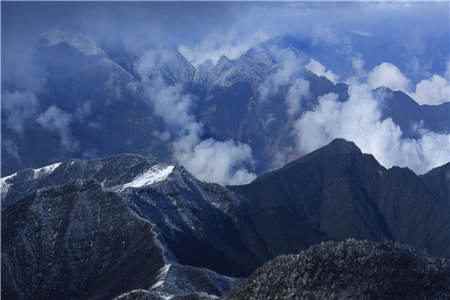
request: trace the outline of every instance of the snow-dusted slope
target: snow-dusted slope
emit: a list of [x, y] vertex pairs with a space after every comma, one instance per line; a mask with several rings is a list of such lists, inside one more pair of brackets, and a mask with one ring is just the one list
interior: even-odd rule
[[171, 165], [165, 166], [167, 165], [162, 165], [158, 164], [145, 171], [141, 174], [134, 178], [133, 180], [122, 185], [117, 188], [120, 192], [128, 188], [138, 188], [154, 184], [165, 180], [174, 170], [175, 166]]
[[144, 53], [136, 63], [135, 66], [136, 72], [145, 80], [149, 79], [152, 80], [159, 77], [166, 81], [169, 84], [178, 84], [192, 81], [194, 77], [195, 69], [187, 60], [183, 55], [176, 50], [170, 49], [151, 49]]
[[[2, 208], [6, 207], [18, 200], [42, 188], [47, 188], [53, 186], [62, 185], [78, 181], [83, 181], [96, 180], [106, 189], [130, 183], [135, 186], [139, 181], [132, 183], [134, 178], [135, 179], [149, 170], [155, 171], [156, 167], [152, 169], [155, 163], [141, 156], [135, 155], [119, 155], [108, 158], [88, 161], [82, 160], [73, 160], [55, 163], [36, 169], [24, 169], [1, 179]], [[166, 172], [170, 170], [170, 166], [167, 167]], [[162, 179], [153, 177], [153, 180]]]
[[47, 166], [36, 169], [33, 169], [33, 179], [37, 179], [43, 176], [46, 176], [50, 174], [58, 168], [61, 164], [61, 162], [59, 162]]
[[196, 79], [200, 82], [206, 83], [209, 89], [215, 86], [222, 87], [229, 87], [238, 82], [248, 82], [254, 86], [261, 82], [275, 64], [275, 59], [273, 54], [268, 48], [262, 47], [255, 47], [246, 52], [245, 54], [238, 58], [233, 60], [228, 59], [226, 56], [222, 56], [218, 62], [213, 67], [209, 61], [200, 66], [196, 75]]

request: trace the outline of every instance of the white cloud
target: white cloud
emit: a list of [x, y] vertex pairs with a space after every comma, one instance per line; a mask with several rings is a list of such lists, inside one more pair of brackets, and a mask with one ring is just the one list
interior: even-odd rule
[[72, 151], [76, 150], [78, 147], [78, 142], [73, 139], [70, 129], [70, 124], [72, 121], [72, 116], [59, 108], [55, 106], [51, 106], [37, 118], [37, 122], [43, 127], [48, 130], [57, 132], [60, 136], [62, 146], [66, 148], [67, 150]]
[[338, 102], [336, 94], [328, 94], [320, 97], [318, 107], [313, 111], [306, 112], [295, 124], [297, 135], [297, 147], [300, 152], [305, 153], [312, 151], [328, 143], [335, 138], [344, 138], [355, 142], [364, 152], [373, 154], [384, 166], [389, 167], [396, 165], [410, 168], [419, 173], [424, 173], [432, 168], [446, 163], [450, 156], [450, 136], [422, 130], [417, 131], [420, 137], [417, 139], [402, 138], [402, 130], [390, 119], [382, 119], [377, 103], [368, 85], [350, 85], [349, 98], [346, 102]]
[[230, 140], [223, 142], [212, 139], [207, 139], [195, 145], [191, 151], [183, 151], [178, 154], [178, 159], [182, 165], [192, 173], [197, 175], [199, 179], [209, 182], [215, 182], [223, 184], [237, 184], [248, 183], [256, 177], [255, 174], [251, 173], [241, 166], [252, 163], [252, 154], [249, 145], [234, 142]]
[[330, 70], [327, 70], [326, 67], [319, 62], [313, 59], [310, 59], [309, 63], [305, 66], [306, 68], [307, 69], [318, 76], [321, 76], [326, 78], [331, 81], [331, 82], [336, 83], [338, 79], [338, 76]]
[[287, 114], [291, 117], [299, 113], [301, 108], [301, 103], [304, 98], [309, 96], [310, 92], [310, 84], [307, 80], [301, 79], [297, 79], [291, 86], [288, 91], [286, 98], [287, 108]]
[[423, 104], [436, 105], [444, 103], [450, 101], [450, 81], [445, 78], [438, 75], [433, 75], [430, 79], [421, 81], [416, 85], [416, 89], [414, 94], [412, 95], [419, 104]]
[[[410, 88], [410, 81], [395, 65], [385, 62], [373, 68], [369, 73], [366, 81], [373, 90], [379, 87], [386, 87], [395, 90], [400, 90], [412, 97], [417, 102], [420, 104], [437, 105], [450, 101], [450, 78], [446, 78], [436, 74], [432, 75], [429, 79], [425, 79], [417, 83], [414, 92]], [[355, 59], [351, 62], [353, 63], [353, 68], [358, 77], [361, 78], [360, 74], [364, 74], [363, 63]], [[446, 74], [450, 72], [448, 66]]]
[[367, 81], [369, 85], [373, 90], [379, 87], [385, 87], [389, 88], [393, 90], [398, 90], [408, 92], [409, 88], [409, 79], [393, 64], [385, 62], [375, 67], [369, 72]]
[[18, 133], [22, 133], [25, 125], [25, 121], [31, 117], [35, 114], [39, 105], [38, 101], [34, 93], [28, 92], [21, 92], [17, 91], [13, 92], [3, 91], [2, 94], [2, 109], [5, 113], [6, 126]]

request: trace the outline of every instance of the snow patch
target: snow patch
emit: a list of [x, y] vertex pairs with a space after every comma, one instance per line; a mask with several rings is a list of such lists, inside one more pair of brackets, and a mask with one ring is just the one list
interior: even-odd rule
[[56, 163], [33, 170], [33, 179], [38, 179], [42, 177], [50, 174], [60, 166], [62, 164], [59, 162], [57, 163]]
[[132, 181], [122, 185], [119, 189], [121, 191], [129, 187], [133, 188], [137, 188], [149, 185], [163, 181], [172, 173], [174, 169], [173, 165], [163, 167], [160, 165], [155, 165], [148, 170], [134, 178]]

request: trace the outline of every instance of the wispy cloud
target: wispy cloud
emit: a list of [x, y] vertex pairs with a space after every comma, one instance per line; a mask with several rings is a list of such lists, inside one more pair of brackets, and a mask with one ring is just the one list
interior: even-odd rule
[[22, 135], [25, 127], [25, 122], [35, 115], [38, 109], [39, 105], [38, 99], [35, 94], [29, 91], [23, 91], [25, 92], [17, 91], [12, 92], [6, 91], [2, 91], [2, 117], [5, 118], [7, 127]]
[[73, 137], [71, 132], [70, 125], [72, 121], [72, 115], [62, 110], [56, 106], [50, 106], [46, 111], [39, 115], [36, 121], [44, 128], [48, 130], [53, 131], [59, 134], [61, 141], [62, 146], [69, 151], [74, 151], [78, 150], [79, 144]]

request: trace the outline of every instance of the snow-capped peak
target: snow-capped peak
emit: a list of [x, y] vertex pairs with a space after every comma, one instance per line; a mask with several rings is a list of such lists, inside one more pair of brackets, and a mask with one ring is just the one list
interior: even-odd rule
[[173, 171], [175, 167], [172, 165], [161, 165], [159, 164], [152, 167], [143, 173], [135, 177], [132, 181], [127, 183], [120, 186], [118, 190], [121, 191], [127, 188], [138, 188], [150, 185], [166, 180]]
[[104, 51], [97, 46], [95, 42], [87, 37], [80, 34], [66, 32], [61, 30], [53, 30], [44, 34], [43, 37], [47, 43], [48, 46], [54, 46], [64, 42], [77, 49], [81, 52], [86, 55], [103, 55]]

